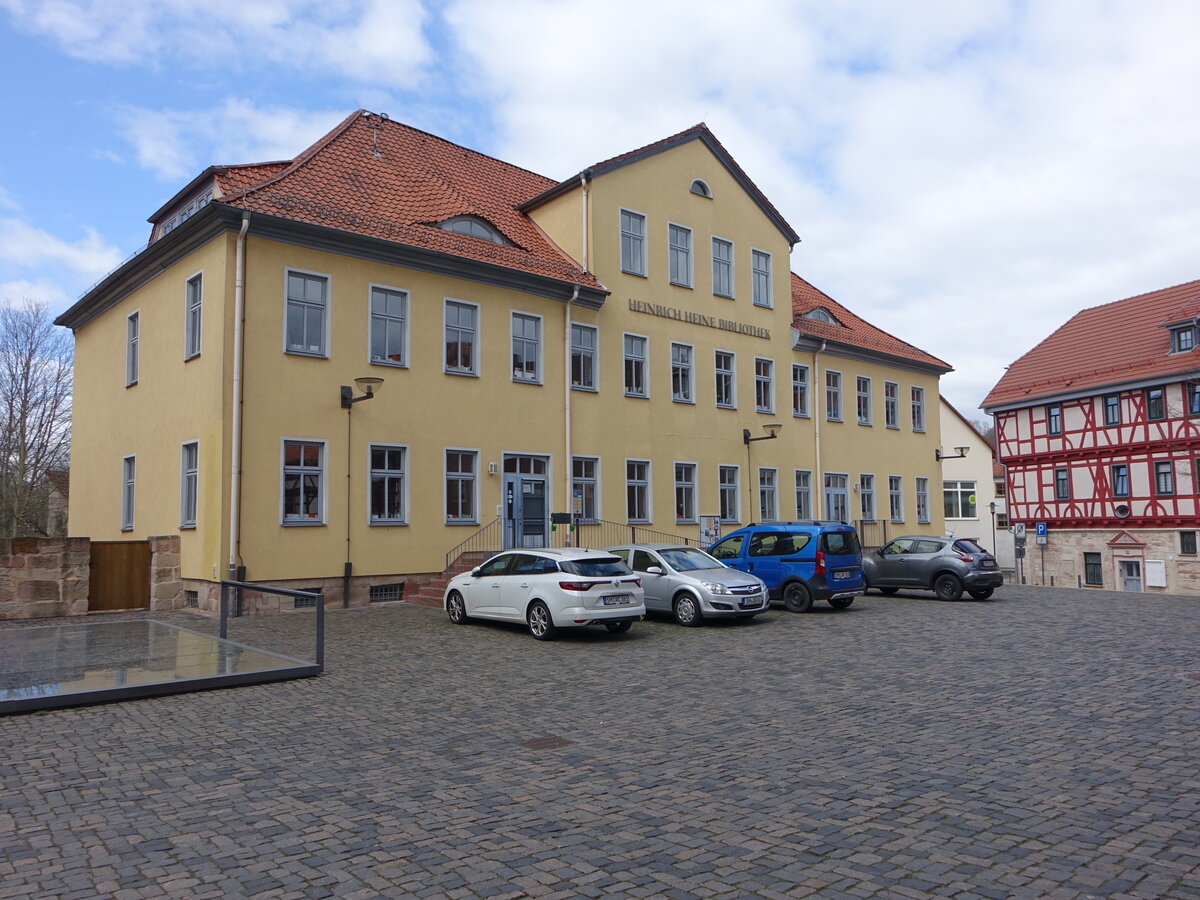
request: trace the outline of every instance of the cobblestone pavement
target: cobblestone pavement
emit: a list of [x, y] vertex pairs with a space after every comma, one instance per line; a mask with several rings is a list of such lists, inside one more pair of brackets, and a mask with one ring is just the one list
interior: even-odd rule
[[[328, 616], [328, 672], [314, 679], [0, 718], [0, 898], [55, 897], [717, 897], [1200, 898], [1200, 599], [1005, 586], [991, 601], [940, 602], [928, 595], [860, 597], [851, 609], [797, 615], [778, 610], [750, 623], [684, 629], [662, 620], [642, 623], [623, 636], [593, 628], [544, 645], [515, 627], [480, 624], [454, 628], [439, 611], [396, 604]], [[310, 644], [311, 616], [235, 620], [231, 637], [271, 649], [302, 654]], [[211, 631], [209, 621], [177, 612], [160, 618]]]

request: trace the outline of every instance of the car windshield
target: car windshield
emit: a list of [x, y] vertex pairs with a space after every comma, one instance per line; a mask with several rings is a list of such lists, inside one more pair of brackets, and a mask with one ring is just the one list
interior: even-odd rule
[[696, 548], [686, 547], [674, 547], [657, 551], [665, 562], [677, 571], [683, 572], [716, 568], [723, 568], [722, 564], [703, 551]]
[[972, 540], [966, 539], [959, 539], [954, 542], [954, 549], [963, 552], [973, 554], [984, 554], [988, 552], [982, 548]]
[[586, 577], [606, 577], [626, 575], [632, 574], [631, 570], [622, 560], [616, 557], [599, 557], [561, 561], [560, 566], [561, 570], [568, 573]]

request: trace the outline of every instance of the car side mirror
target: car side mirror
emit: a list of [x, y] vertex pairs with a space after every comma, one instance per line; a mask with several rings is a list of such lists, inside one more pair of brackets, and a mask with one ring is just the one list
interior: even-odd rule
[[471, 577], [475, 577], [476, 578], [480, 577], [481, 573], [481, 567], [476, 567], [470, 573]]
[[647, 574], [662, 575], [664, 570], [659, 566], [649, 566], [645, 571]]

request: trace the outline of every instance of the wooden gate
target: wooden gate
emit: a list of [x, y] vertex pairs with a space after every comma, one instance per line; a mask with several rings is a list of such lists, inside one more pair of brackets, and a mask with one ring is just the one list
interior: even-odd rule
[[150, 546], [148, 541], [104, 542], [92, 541], [90, 553], [91, 560], [88, 611], [104, 611], [148, 608], [150, 599]]

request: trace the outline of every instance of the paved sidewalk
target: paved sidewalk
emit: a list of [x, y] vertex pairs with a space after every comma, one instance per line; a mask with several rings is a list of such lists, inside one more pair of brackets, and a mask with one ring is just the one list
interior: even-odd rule
[[[1200, 898], [1200, 599], [1006, 586], [991, 601], [944, 603], [925, 595], [859, 598], [850, 610], [795, 615], [779, 610], [750, 623], [683, 629], [660, 619], [615, 636], [597, 628], [542, 645], [517, 628], [479, 624], [454, 628], [439, 611], [397, 604], [328, 616], [328, 672], [320, 678], [0, 719], [0, 898], [189, 897], [717, 897]], [[231, 638], [300, 655], [311, 646], [310, 617], [236, 620]], [[212, 624], [179, 612], [162, 618], [195, 628]]]

